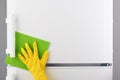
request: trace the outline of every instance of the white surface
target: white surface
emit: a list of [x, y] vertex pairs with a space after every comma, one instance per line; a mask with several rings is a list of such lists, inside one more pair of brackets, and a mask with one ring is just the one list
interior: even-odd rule
[[[112, 80], [112, 67], [81, 67], [77, 68], [47, 68], [46, 71], [48, 78], [48, 80], [81, 80], [79, 79], [84, 80]], [[19, 80], [33, 80], [33, 78], [29, 72], [28, 71], [17, 68], [15, 68], [16, 70], [17, 75], [16, 73], [16, 79]]]
[[11, 55], [9, 56], [11, 57], [15, 57], [15, 33], [16, 29], [15, 16], [16, 15], [12, 14], [8, 17], [7, 17], [6, 21], [7, 25], [7, 46], [6, 53]]
[[6, 80], [16, 80], [16, 68], [15, 67], [7, 66], [7, 73]]
[[39, 38], [47, 40], [51, 42], [49, 63], [72, 63], [70, 62], [79, 63], [112, 63], [112, 12], [112, 0], [33, 0], [8, 0], [8, 10], [7, 16], [9, 16], [14, 11], [17, 17], [17, 31], [33, 36]]
[[[33, 36], [39, 38], [47, 40], [51, 42], [49, 63], [112, 63], [112, 29], [112, 12], [113, 4], [112, 0], [33, 0], [7, 0], [7, 17], [9, 17], [13, 12], [16, 14], [17, 20], [17, 31]], [[47, 68], [47, 73], [49, 80], [102, 80], [112, 80], [112, 67], [80, 67], [78, 68]], [[17, 73], [16, 74], [17, 80], [32, 80], [32, 77], [29, 72], [21, 69], [15, 68]]]

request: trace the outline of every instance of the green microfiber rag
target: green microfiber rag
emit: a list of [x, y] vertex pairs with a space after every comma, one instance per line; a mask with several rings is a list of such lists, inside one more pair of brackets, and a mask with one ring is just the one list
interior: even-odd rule
[[16, 36], [15, 43], [15, 58], [11, 58], [9, 54], [6, 56], [6, 58], [5, 63], [13, 66], [28, 70], [26, 66], [18, 57], [18, 53], [21, 53], [20, 49], [21, 47], [25, 48], [25, 44], [27, 41], [32, 49], [33, 45], [33, 42], [36, 41], [38, 46], [39, 58], [41, 58], [45, 50], [48, 50], [50, 43], [50, 42], [36, 38], [29, 36], [25, 34], [19, 33], [21, 32], [16, 32], [15, 35]]

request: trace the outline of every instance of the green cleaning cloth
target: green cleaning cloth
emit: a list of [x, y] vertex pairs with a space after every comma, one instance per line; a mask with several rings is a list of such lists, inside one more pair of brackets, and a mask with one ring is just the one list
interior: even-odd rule
[[28, 42], [32, 50], [33, 48], [33, 42], [36, 41], [38, 46], [39, 58], [41, 58], [45, 50], [48, 50], [50, 43], [47, 41], [43, 40], [33, 37], [30, 36], [25, 34], [19, 33], [21, 32], [16, 32], [15, 35], [16, 39], [15, 40], [15, 57], [13, 58], [11, 58], [9, 54], [6, 56], [5, 63], [13, 66], [28, 70], [26, 66], [18, 57], [18, 53], [21, 53], [21, 49], [20, 51], [21, 47], [25, 48], [25, 43]]

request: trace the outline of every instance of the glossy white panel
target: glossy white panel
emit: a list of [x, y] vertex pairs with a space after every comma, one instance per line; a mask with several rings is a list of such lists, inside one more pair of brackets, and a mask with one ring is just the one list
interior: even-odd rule
[[[79, 79], [84, 80], [112, 80], [112, 67], [79, 67], [75, 68], [47, 68], [46, 70], [47, 76], [49, 80], [81, 80]], [[29, 72], [28, 71], [17, 68], [15, 68], [16, 70], [16, 76], [17, 80], [33, 80], [33, 78]]]
[[11, 2], [9, 2], [8, 6], [8, 16], [13, 12], [15, 12], [17, 16], [17, 31], [30, 35], [35, 37], [40, 38], [47, 40], [51, 42], [49, 63], [100, 63], [112, 63], [112, 12], [112, 0], [33, 0], [7, 0]]

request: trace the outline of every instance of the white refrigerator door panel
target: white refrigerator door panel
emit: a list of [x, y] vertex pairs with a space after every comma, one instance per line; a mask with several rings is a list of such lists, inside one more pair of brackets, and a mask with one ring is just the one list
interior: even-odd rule
[[41, 38], [47, 40], [51, 42], [49, 63], [109, 63], [107, 62], [112, 63], [112, 12], [112, 0], [33, 0], [7, 0], [8, 5], [7, 10], [7, 16], [9, 16], [13, 13], [17, 14], [16, 15], [17, 21], [17, 26], [16, 30], [23, 33], [39, 38]]
[[[49, 80], [112, 80], [112, 67], [80, 67], [78, 68], [47, 68], [46, 71], [48, 79]], [[16, 69], [16, 79], [19, 80], [33, 80], [33, 78], [29, 72], [18, 68], [14, 68]]]

